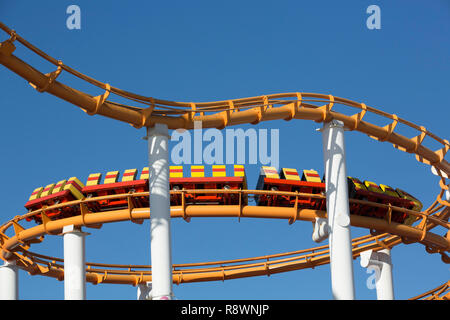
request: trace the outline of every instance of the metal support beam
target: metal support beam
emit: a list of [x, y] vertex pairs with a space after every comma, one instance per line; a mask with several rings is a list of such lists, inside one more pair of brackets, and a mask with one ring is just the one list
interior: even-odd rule
[[172, 289], [172, 268], [171, 245], [170, 212], [169, 162], [169, 142], [168, 125], [156, 123], [154, 127], [147, 128], [147, 132], [149, 159], [149, 181], [150, 203], [150, 220], [151, 242], [152, 285], [152, 297], [154, 300], [167, 299], [171, 300], [173, 296]]
[[344, 299], [349, 300], [355, 298], [353, 271], [353, 264], [350, 229], [350, 220], [347, 177], [345, 158], [344, 129], [341, 121], [333, 120], [324, 124], [322, 131], [325, 172], [326, 198], [329, 232], [330, 266], [333, 298], [339, 300]]
[[374, 269], [376, 277], [375, 280], [378, 300], [394, 300], [394, 294], [393, 283], [391, 253], [391, 249], [383, 249], [377, 252], [369, 250], [362, 252], [360, 256], [361, 260], [361, 266], [369, 269]]
[[64, 300], [86, 300], [86, 274], [85, 251], [85, 237], [89, 233], [82, 232], [81, 228], [77, 228], [72, 225], [63, 227], [64, 257]]
[[318, 243], [319, 243], [328, 238], [329, 234], [329, 229], [328, 220], [323, 218], [316, 217], [314, 222], [313, 223], [313, 229], [312, 240]]
[[148, 282], [143, 284], [138, 284], [137, 295], [137, 300], [152, 300], [152, 282]]
[[19, 269], [12, 260], [11, 262], [5, 262], [3, 266], [0, 267], [0, 300], [18, 300], [18, 277]]

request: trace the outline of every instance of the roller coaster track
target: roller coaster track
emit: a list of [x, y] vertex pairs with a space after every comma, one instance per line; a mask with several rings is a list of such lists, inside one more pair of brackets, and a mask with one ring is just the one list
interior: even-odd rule
[[427, 292], [415, 297], [410, 299], [411, 300], [450, 300], [450, 281], [447, 282]]
[[[406, 211], [417, 216], [418, 225], [413, 226], [402, 225], [391, 221], [389, 214], [383, 219], [351, 215], [351, 225], [368, 228], [372, 234], [352, 240], [354, 258], [367, 249], [379, 250], [400, 244], [418, 242], [424, 245], [427, 253], [440, 253], [443, 262], [449, 263], [450, 237], [449, 229], [450, 203], [442, 197], [449, 189], [447, 181], [450, 173], [450, 166], [445, 157], [450, 147], [448, 140], [439, 138], [424, 127], [358, 102], [326, 94], [293, 92], [211, 102], [177, 102], [147, 97], [119, 89], [80, 73], [38, 49], [0, 22], [0, 28], [8, 34], [10, 38], [0, 43], [0, 63], [26, 80], [39, 92], [47, 92], [79, 107], [89, 115], [101, 115], [127, 123], [136, 128], [152, 126], [156, 123], [166, 124], [171, 129], [193, 129], [195, 121], [202, 121], [202, 128], [215, 128], [222, 129], [228, 126], [282, 119], [287, 121], [295, 119], [312, 120], [318, 123], [334, 119], [342, 121], [346, 129], [361, 132], [378, 141], [391, 143], [396, 149], [415, 155], [416, 160], [430, 166], [439, 177], [440, 190], [433, 204], [423, 212]], [[72, 205], [79, 205], [81, 215], [63, 219], [43, 221], [41, 225], [26, 229], [18, 223], [25, 218], [58, 207], [57, 205], [15, 217], [0, 227], [1, 260], [15, 259], [18, 265], [32, 274], [39, 274], [62, 279], [64, 271], [61, 259], [40, 255], [29, 250], [31, 244], [41, 242], [45, 234], [58, 234], [65, 225], [100, 227], [104, 223], [129, 220], [139, 223], [150, 216], [149, 208], [135, 208], [130, 205], [124, 209], [94, 213], [87, 211], [86, 201], [97, 201], [103, 198], [102, 197], [73, 201]], [[222, 280], [276, 273], [314, 267], [329, 263], [329, 253], [325, 246], [310, 249], [245, 259], [173, 265], [174, 283]], [[255, 206], [209, 206], [185, 205], [171, 208], [171, 217], [181, 217], [187, 220], [191, 217], [245, 217], [287, 219], [290, 224], [298, 220], [312, 221], [317, 217], [326, 217], [325, 211], [283, 207], [278, 208]], [[136, 285], [151, 280], [151, 266], [119, 265], [87, 263], [87, 281], [94, 283], [124, 283]], [[56, 70], [46, 74], [42, 73], [14, 55], [16, 41], [55, 66]], [[92, 96], [55, 80], [64, 71], [105, 91], [97, 96]], [[201, 190], [213, 193], [238, 192], [240, 197], [244, 194], [289, 194], [284, 192], [253, 190]], [[437, 297], [448, 290], [448, 283], [416, 298]], [[388, 122], [384, 125], [376, 125], [367, 121], [367, 114], [374, 114]], [[126, 105], [109, 100], [112, 93], [141, 106]], [[400, 127], [407, 127], [417, 132], [417, 136], [410, 138], [399, 133]], [[445, 235], [438, 235], [430, 231], [437, 226], [445, 227], [447, 231]], [[426, 145], [431, 139], [442, 147], [434, 151]], [[349, 115], [336, 111], [336, 105], [354, 111]], [[140, 195], [133, 193], [103, 197], [132, 197]], [[14, 235], [10, 237], [5, 234], [10, 228], [14, 230]], [[377, 203], [365, 203], [375, 206], [384, 206]], [[394, 208], [399, 211], [407, 210], [402, 208]]]
[[[98, 212], [87, 212], [87, 203], [110, 199], [127, 199], [144, 196], [148, 193], [129, 193], [123, 194], [95, 197], [55, 205], [33, 211], [21, 216], [17, 216], [0, 227], [0, 234], [2, 241], [2, 259], [15, 259], [18, 265], [32, 274], [39, 274], [63, 280], [64, 274], [62, 259], [48, 257], [31, 252], [29, 248], [32, 243], [41, 242], [45, 234], [59, 234], [65, 225], [70, 225], [100, 228], [103, 223], [107, 223], [130, 220], [138, 224], [150, 217], [149, 208], [136, 208], [132, 206], [133, 201], [127, 201], [128, 207], [117, 210]], [[329, 263], [329, 254], [328, 245], [315, 248], [259, 257], [221, 261], [173, 265], [173, 280], [176, 284], [191, 282], [225, 280], [253, 276], [273, 274], [307, 268], [312, 268]], [[391, 206], [392, 210], [405, 212], [416, 216], [418, 221], [427, 221], [426, 227], [409, 226], [391, 221], [387, 210], [386, 220], [355, 215], [351, 215], [351, 225], [371, 229], [371, 235], [353, 239], [352, 243], [354, 259], [359, 256], [360, 252], [371, 249], [375, 251], [402, 243], [420, 242], [425, 245], [428, 253], [441, 253], [444, 262], [449, 263], [446, 253], [450, 248], [450, 240], [429, 231], [437, 225], [449, 229], [450, 224], [444, 220], [449, 217], [449, 208], [439, 205], [427, 213], [440, 212], [434, 215]], [[291, 224], [297, 220], [314, 221], [316, 217], [326, 217], [326, 211], [303, 209], [295, 207], [274, 207], [227, 205], [187, 205], [185, 206], [171, 206], [171, 217], [188, 220], [192, 217], [221, 217], [285, 219]], [[87, 263], [87, 281], [96, 284], [100, 283], [137, 284], [151, 280], [151, 266], [99, 264], [95, 263]], [[63, 207], [64, 206], [80, 206], [81, 215], [57, 220], [44, 220], [42, 224], [28, 229], [23, 228], [19, 222], [30, 217]], [[258, 194], [285, 196], [304, 196], [320, 198], [324, 196], [313, 194], [303, 194], [291, 192], [252, 190], [182, 190], [170, 192], [172, 194], [181, 194], [183, 200], [186, 193], [237, 193], [240, 197]], [[389, 208], [388, 205], [359, 200], [350, 199], [350, 202], [380, 207]], [[14, 229], [15, 235], [11, 237], [5, 236], [8, 228]], [[382, 232], [388, 232], [394, 236]]]

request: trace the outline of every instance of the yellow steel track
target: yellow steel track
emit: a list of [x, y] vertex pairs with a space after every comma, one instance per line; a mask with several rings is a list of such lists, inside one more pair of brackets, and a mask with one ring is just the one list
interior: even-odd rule
[[[26, 80], [40, 92], [47, 92], [73, 104], [91, 115], [101, 115], [128, 123], [137, 128], [152, 126], [156, 123], [167, 124], [170, 129], [193, 129], [195, 121], [202, 121], [202, 128], [219, 128], [247, 123], [256, 124], [262, 121], [303, 119], [318, 122], [327, 122], [333, 119], [342, 121], [346, 129], [361, 132], [378, 141], [391, 143], [396, 149], [415, 155], [416, 160], [431, 166], [438, 173], [440, 191], [432, 205], [422, 212], [407, 211], [417, 216], [418, 224], [414, 226], [401, 225], [391, 221], [388, 213], [385, 220], [351, 215], [351, 225], [371, 229], [371, 235], [353, 240], [353, 254], [356, 258], [360, 252], [368, 249], [379, 250], [402, 243], [420, 242], [424, 245], [428, 253], [440, 253], [444, 263], [449, 263], [450, 236], [448, 219], [450, 215], [450, 203], [443, 199], [444, 192], [449, 191], [447, 179], [450, 173], [450, 165], [444, 158], [450, 148], [449, 141], [440, 138], [423, 127], [361, 103], [327, 94], [295, 92], [221, 101], [195, 103], [169, 101], [143, 96], [116, 88], [87, 76], [51, 57], [31, 44], [0, 22], [0, 28], [8, 34], [10, 38], [0, 43], [0, 63]], [[18, 224], [23, 218], [43, 212], [39, 210], [21, 216], [17, 216], [0, 227], [0, 237], [1, 259], [15, 259], [20, 266], [33, 274], [40, 274], [62, 279], [64, 274], [61, 259], [39, 255], [28, 250], [31, 244], [42, 241], [44, 235], [59, 233], [64, 225], [99, 227], [104, 223], [128, 220], [139, 222], [150, 217], [149, 208], [128, 208], [114, 211], [90, 213], [85, 205], [85, 201], [97, 201], [102, 198], [92, 198], [72, 203], [80, 206], [81, 215], [58, 220], [45, 220], [43, 224], [27, 229]], [[316, 266], [329, 263], [328, 248], [322, 247], [261, 257], [213, 262], [174, 265], [174, 283], [221, 280], [283, 272]], [[315, 217], [325, 217], [327, 212], [285, 207], [280, 208], [253, 206], [205, 206], [186, 205], [171, 208], [171, 217], [199, 217], [216, 216], [269, 218], [286, 219], [291, 223], [297, 220], [313, 221]], [[150, 266], [136, 266], [87, 263], [87, 280], [93, 283], [127, 283], [136, 284], [151, 280]], [[19, 43], [55, 66], [55, 70], [45, 75], [14, 55], [15, 43]], [[92, 96], [57, 81], [58, 76], [64, 71], [103, 90], [96, 96]], [[386, 125], [380, 126], [365, 120], [369, 112], [386, 120]], [[109, 99], [114, 94], [141, 106], [134, 106], [114, 102]], [[411, 138], [398, 133], [401, 126], [414, 129], [418, 134]], [[447, 229], [446, 235], [439, 235], [430, 231], [438, 225]], [[259, 190], [238, 190], [239, 196], [264, 192]], [[352, 116], [336, 111], [336, 105], [351, 110]], [[427, 146], [430, 139], [442, 146], [434, 151]], [[15, 235], [8, 238], [6, 231], [13, 227]], [[139, 194], [125, 194], [110, 197], [133, 197]], [[227, 192], [223, 190], [201, 190], [214, 193]], [[372, 206], [383, 206], [372, 202]]]
[[450, 281], [447, 282], [433, 289], [418, 296], [412, 298], [409, 300], [450, 300]]

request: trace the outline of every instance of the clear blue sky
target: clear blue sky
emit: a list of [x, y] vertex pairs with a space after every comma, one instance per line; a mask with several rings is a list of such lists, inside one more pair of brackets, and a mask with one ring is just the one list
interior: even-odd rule
[[[295, 91], [324, 93], [359, 101], [422, 125], [442, 138], [449, 139], [447, 98], [450, 84], [450, 4], [447, 0], [425, 1], [233, 1], [224, 1], [117, 2], [109, 1], [0, 1], [0, 20], [36, 46], [79, 71], [116, 87], [148, 96], [179, 101], [209, 101]], [[0, 65], [1, 108], [0, 139], [2, 178], [0, 189], [2, 222], [25, 212], [23, 206], [34, 188], [74, 176], [85, 182], [90, 173], [143, 167], [148, 163], [144, 129], [137, 130], [126, 124], [98, 116], [90, 117], [76, 107], [53, 96], [35, 91], [20, 77]], [[313, 247], [311, 223], [300, 222], [290, 225], [285, 221], [234, 219], [193, 219], [189, 224], [182, 220], [173, 220], [173, 263], [181, 263], [250, 257]], [[427, 207], [438, 193], [438, 179], [430, 173], [429, 167], [418, 163], [413, 156], [398, 151], [389, 144], [377, 142], [359, 133], [349, 131], [346, 137], [348, 175], [402, 188], [419, 197]], [[310, 270], [303, 270], [276, 275], [218, 282], [174, 285], [174, 293], [178, 299], [331, 299], [329, 265]], [[89, 262], [149, 264], [149, 220], [141, 226], [127, 222], [104, 225], [101, 230], [89, 229], [86, 255]], [[399, 300], [415, 296], [448, 280], [450, 266], [443, 263], [438, 255], [427, 254], [422, 244], [399, 245], [392, 250], [395, 295]], [[304, 121], [274, 121], [260, 124], [257, 128], [280, 129], [280, 166], [300, 169], [314, 168], [323, 174], [322, 145], [317, 123]], [[20, 272], [20, 299], [63, 299], [63, 281]], [[136, 299], [136, 287], [123, 285], [87, 284], [87, 299]], [[376, 292], [366, 288], [367, 274], [356, 259], [354, 263], [356, 294], [357, 299], [376, 299]], [[63, 257], [62, 237], [48, 235], [43, 244], [33, 245], [34, 252]], [[381, 7], [381, 30], [366, 29], [366, 7], [375, 3]], [[66, 9], [72, 3], [81, 7], [81, 30], [66, 29]], [[19, 47], [14, 53], [43, 72], [54, 71], [54, 67]], [[63, 73], [58, 79], [95, 96], [103, 92]], [[248, 165], [246, 169], [250, 188], [255, 186], [260, 165]], [[352, 236], [368, 234], [366, 229], [352, 228]]]

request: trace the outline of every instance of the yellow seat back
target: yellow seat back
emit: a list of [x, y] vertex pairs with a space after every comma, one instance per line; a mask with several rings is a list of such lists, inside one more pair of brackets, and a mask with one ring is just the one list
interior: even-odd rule
[[203, 177], [205, 176], [204, 167], [205, 166], [199, 165], [191, 165], [191, 177]]
[[144, 180], [149, 179], [149, 167], [144, 167], [142, 171], [141, 170], [140, 180]]
[[302, 180], [310, 182], [316, 182], [321, 183], [322, 181], [320, 177], [320, 176], [316, 170], [311, 169], [309, 170], [303, 170]]
[[276, 169], [273, 167], [265, 166], [261, 166], [261, 175], [267, 178], [271, 178], [278, 179], [280, 178], [278, 173]]
[[370, 181], [364, 181], [364, 183], [367, 189], [370, 191], [378, 193], [383, 194], [383, 192], [381, 188], [375, 183]]
[[137, 169], [129, 169], [125, 170], [122, 176], [122, 182], [131, 181], [135, 180], [137, 173]]
[[41, 194], [41, 198], [47, 196], [51, 194], [55, 185], [54, 183], [47, 185], [44, 189]]
[[101, 173], [94, 173], [89, 175], [86, 184], [86, 186], [98, 185], [100, 181], [101, 177]]
[[169, 170], [170, 174], [170, 178], [183, 178], [183, 166], [170, 166]]
[[111, 172], [107, 172], [107, 173], [104, 180], [104, 184], [115, 183], [117, 182], [119, 174], [119, 171], [109, 171]]
[[226, 166], [224, 165], [213, 165], [212, 168], [212, 176], [215, 177], [226, 177]]
[[29, 201], [34, 200], [38, 198], [40, 198], [41, 194], [44, 189], [43, 187], [39, 187], [34, 190], [30, 196]]

